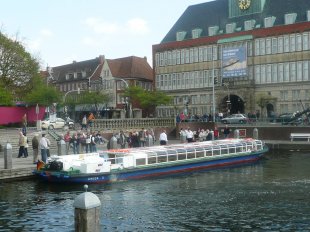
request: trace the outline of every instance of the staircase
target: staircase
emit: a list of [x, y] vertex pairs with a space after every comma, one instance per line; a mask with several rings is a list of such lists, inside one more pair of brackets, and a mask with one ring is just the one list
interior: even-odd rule
[[[11, 144], [12, 148], [12, 154], [13, 158], [18, 156], [19, 146], [19, 132], [22, 130], [19, 128], [11, 128], [9, 129], [0, 129], [0, 145], [2, 145], [3, 149], [6, 144], [8, 142]], [[33, 153], [31, 141], [35, 134], [36, 133], [42, 134], [39, 132], [34, 128], [28, 128], [27, 130], [28, 146], [29, 144], [28, 151], [28, 156], [32, 156]], [[50, 155], [57, 154], [57, 144], [56, 137], [51, 136], [46, 130], [46, 138], [50, 139], [51, 144], [50, 149]], [[0, 157], [3, 157], [3, 150], [2, 148], [2, 152], [0, 152]], [[39, 140], [41, 138], [40, 134], [39, 136]], [[40, 155], [40, 150], [39, 153]]]

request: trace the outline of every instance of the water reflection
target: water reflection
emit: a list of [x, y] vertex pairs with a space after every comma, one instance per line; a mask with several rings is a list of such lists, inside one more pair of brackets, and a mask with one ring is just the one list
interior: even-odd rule
[[[286, 152], [288, 153], [269, 153], [264, 160], [254, 165], [229, 169], [224, 169], [166, 178], [118, 183], [107, 185], [90, 185], [89, 190], [97, 195], [102, 202], [101, 213], [101, 224], [102, 230], [109, 231], [264, 231], [306, 231], [310, 226], [310, 174], [309, 170], [310, 160], [310, 154]], [[0, 231], [74, 231], [74, 221], [73, 202], [76, 196], [84, 191], [83, 186], [73, 185], [49, 185], [36, 181], [23, 181], [25, 182], [5, 183], [0, 184]]]

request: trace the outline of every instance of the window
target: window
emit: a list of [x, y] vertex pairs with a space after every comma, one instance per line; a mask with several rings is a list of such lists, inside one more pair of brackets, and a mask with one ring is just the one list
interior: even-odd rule
[[266, 41], [266, 54], [271, 54], [271, 38], [267, 38]]
[[297, 81], [302, 81], [302, 76], [303, 66], [303, 62], [299, 61], [301, 62], [297, 62]]
[[213, 46], [213, 52], [212, 50], [213, 54], [213, 60], [217, 60], [218, 59], [217, 46]]
[[299, 34], [297, 34], [296, 37], [296, 50], [298, 51], [302, 51], [302, 36]]
[[296, 62], [291, 62], [290, 65], [290, 80], [291, 82], [295, 82], [296, 80]]
[[300, 90], [292, 90], [292, 99], [295, 100], [300, 100]]
[[232, 23], [230, 24], [226, 24], [226, 33], [231, 33], [235, 32], [236, 27], [236, 23]]
[[194, 51], [192, 47], [190, 50], [190, 58], [189, 63], [195, 63], [193, 62], [194, 60]]
[[279, 37], [278, 40], [278, 53], [283, 53], [283, 37]]
[[181, 51], [181, 64], [184, 64], [185, 60], [185, 51], [183, 48]]
[[276, 54], [277, 52], [278, 46], [277, 41], [278, 43], [278, 39], [276, 38], [272, 38], [272, 54]]
[[289, 71], [290, 67], [289, 68], [289, 63], [284, 63], [284, 77], [283, 81], [286, 82], [290, 81], [289, 80], [289, 75], [290, 75]]
[[199, 61], [198, 48], [196, 48], [198, 47], [194, 48], [194, 55], [193, 53], [194, 59], [193, 60], [195, 63]]
[[303, 40], [302, 38], [303, 46], [303, 50], [309, 50], [309, 36], [308, 32], [304, 33], [303, 34]]
[[260, 76], [261, 78], [260, 71], [260, 66], [258, 65], [256, 66], [255, 67], [255, 83], [260, 84], [261, 83], [261, 79]]
[[199, 62], [203, 62], [203, 54], [204, 48], [203, 47], [199, 47]]
[[288, 104], [280, 104], [280, 111], [281, 113], [285, 113], [289, 112], [288, 109]]
[[252, 30], [253, 29], [255, 24], [255, 20], [247, 20], [249, 21], [245, 21], [244, 24], [244, 29], [245, 31]]
[[262, 84], [266, 83], [266, 66], [265, 65], [261, 65], [261, 71], [260, 69], [261, 73], [260, 75], [261, 77], [261, 82]]
[[310, 21], [310, 10], [308, 10], [307, 13], [307, 20]]
[[304, 61], [303, 64], [303, 79], [304, 81], [308, 81], [309, 79], [309, 62], [308, 61]]
[[260, 39], [260, 46], [259, 44], [260, 48], [260, 55], [265, 55], [266, 51], [265, 53], [266, 50], [264, 49], [266, 49], [265, 44], [265, 39]]
[[272, 65], [270, 64], [267, 65], [266, 76], [266, 81], [267, 83], [271, 83], [272, 69]]
[[213, 36], [218, 34], [219, 28], [218, 26], [212, 26], [214, 27], [210, 27], [209, 26], [208, 31], [209, 36]]
[[180, 63], [181, 58], [181, 54], [180, 50], [177, 50], [176, 53], [176, 64], [180, 64], [181, 62]]
[[289, 52], [290, 50], [290, 40], [288, 35], [285, 35], [284, 38], [284, 52]]
[[186, 64], [190, 63], [190, 51], [191, 50], [187, 49], [185, 51], [185, 62]]
[[291, 34], [293, 35], [290, 35], [290, 50], [291, 52], [295, 52], [296, 50], [296, 39], [295, 34]]
[[283, 82], [284, 75], [283, 64], [279, 63], [281, 64], [278, 64], [278, 82], [281, 83]]
[[264, 19], [264, 27], [266, 28], [273, 27], [276, 17], [272, 16], [273, 17], [268, 17]]
[[259, 47], [260, 49], [260, 44], [258, 39], [256, 40], [255, 41], [255, 55], [258, 56], [260, 55], [260, 51]]
[[185, 31], [179, 31], [181, 32], [177, 32], [176, 35], [176, 40], [179, 41], [183, 41], [185, 39], [186, 33]]
[[288, 91], [284, 90], [286, 91], [280, 91], [280, 97], [281, 101], [287, 101], [288, 99]]
[[290, 14], [285, 14], [285, 23], [286, 25], [290, 24], [294, 24], [296, 20], [297, 14], [296, 13], [292, 13]]
[[278, 65], [277, 64], [273, 64], [272, 67], [272, 77], [271, 82], [273, 83], [277, 83], [278, 70], [277, 69]]
[[198, 28], [194, 29], [192, 31], [192, 38], [195, 39], [200, 37], [202, 32], [202, 29]]

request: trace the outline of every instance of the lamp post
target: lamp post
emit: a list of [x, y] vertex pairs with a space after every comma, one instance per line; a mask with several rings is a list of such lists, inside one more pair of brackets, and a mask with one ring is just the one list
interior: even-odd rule
[[[67, 97], [69, 93], [78, 92], [76, 93], [80, 94], [80, 91], [84, 91], [85, 90], [81, 90], [79, 87], [77, 90], [71, 90], [65, 93], [64, 97], [63, 98], [64, 105], [66, 101], [66, 97]], [[66, 117], [67, 119], [68, 113], [68, 109], [66, 105], [65, 105], [64, 109]]]
[[230, 99], [230, 95], [229, 82], [225, 82], [224, 85], [227, 89], [228, 95], [226, 103], [227, 105], [227, 114], [230, 115], [231, 103]]

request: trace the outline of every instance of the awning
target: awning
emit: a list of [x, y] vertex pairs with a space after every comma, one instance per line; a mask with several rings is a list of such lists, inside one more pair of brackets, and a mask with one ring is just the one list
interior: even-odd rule
[[241, 41], [248, 40], [252, 40], [253, 38], [253, 36], [251, 35], [243, 35], [245, 36], [241, 36], [226, 38], [218, 40], [217, 44], [228, 43]]

